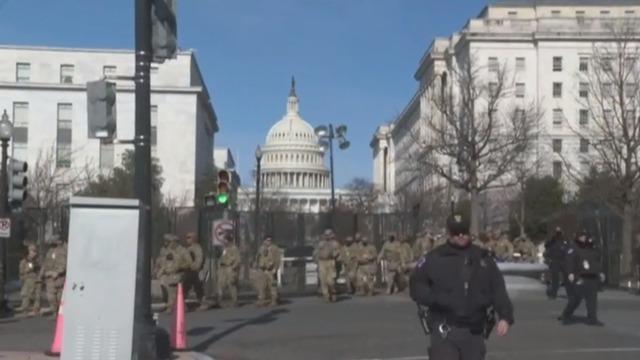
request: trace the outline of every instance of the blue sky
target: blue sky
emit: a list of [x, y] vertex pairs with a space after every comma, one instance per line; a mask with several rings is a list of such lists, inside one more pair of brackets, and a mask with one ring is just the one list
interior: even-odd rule
[[[179, 0], [178, 19], [180, 47], [195, 49], [219, 119], [220, 130], [215, 139], [216, 146], [228, 146], [234, 151], [243, 179], [248, 183], [256, 144], [262, 144], [269, 127], [284, 115], [290, 77], [295, 74], [302, 116], [314, 126], [330, 122], [347, 124], [352, 147], [336, 156], [336, 181], [339, 186], [356, 177], [371, 178], [372, 157], [369, 142], [377, 125], [391, 120], [402, 110], [417, 88], [413, 75], [421, 56], [435, 36], [446, 36], [462, 27], [469, 17], [477, 15], [487, 1], [478, 0]], [[7, 44], [115, 48], [133, 48], [133, 0], [0, 0], [0, 43]]]

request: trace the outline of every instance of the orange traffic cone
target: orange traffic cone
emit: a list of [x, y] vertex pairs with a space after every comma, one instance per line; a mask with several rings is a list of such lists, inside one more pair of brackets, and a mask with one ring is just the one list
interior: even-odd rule
[[64, 298], [64, 293], [63, 293], [57, 315], [56, 322], [55, 332], [53, 341], [50, 350], [45, 353], [46, 355], [51, 356], [60, 356], [62, 349], [63, 336], [64, 322], [63, 310]]
[[171, 346], [173, 350], [186, 350], [187, 348], [186, 330], [185, 323], [185, 304], [182, 283], [179, 283], [177, 287], [177, 294], [176, 301], [174, 307], [174, 315], [175, 315], [171, 330]]

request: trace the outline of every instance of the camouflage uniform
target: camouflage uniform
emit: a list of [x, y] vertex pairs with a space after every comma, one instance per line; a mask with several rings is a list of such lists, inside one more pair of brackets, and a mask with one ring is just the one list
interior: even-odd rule
[[533, 242], [527, 238], [520, 237], [516, 242], [515, 247], [517, 252], [521, 254], [523, 260], [530, 261], [534, 260], [537, 256], [537, 248]]
[[348, 293], [352, 294], [356, 291], [357, 285], [357, 270], [358, 264], [357, 260], [358, 254], [362, 246], [360, 242], [353, 242], [353, 238], [348, 237], [345, 245], [340, 248], [340, 253], [339, 260], [342, 264], [342, 271], [344, 275]]
[[272, 306], [277, 305], [279, 300], [277, 278], [277, 272], [280, 266], [281, 260], [280, 249], [272, 243], [271, 238], [267, 237], [258, 251], [256, 262], [258, 267], [256, 275], [255, 282], [258, 293], [258, 306], [263, 306], [267, 304], [266, 295], [268, 290], [270, 294], [270, 302]]
[[375, 285], [374, 281], [377, 268], [376, 264], [377, 256], [377, 251], [374, 245], [368, 244], [366, 239], [363, 239], [363, 245], [358, 257], [358, 275], [362, 290], [365, 295], [369, 296], [373, 295]]
[[204, 300], [204, 295], [203, 284], [200, 278], [200, 272], [202, 271], [204, 264], [204, 256], [202, 248], [195, 238], [195, 234], [191, 233], [187, 234], [188, 239], [185, 248], [186, 251], [189, 256], [190, 263], [190, 267], [185, 271], [184, 288], [185, 293], [184, 294], [187, 298], [192, 288], [199, 303], [200, 303], [201, 307], [205, 307]]
[[240, 265], [241, 259], [239, 249], [231, 240], [227, 240], [222, 254], [220, 259], [218, 273], [218, 298], [221, 303], [224, 296], [224, 291], [228, 290], [231, 298], [232, 306], [238, 306], [238, 285]]
[[67, 250], [58, 237], [57, 236], [52, 239], [54, 246], [48, 250], [41, 271], [46, 287], [46, 297], [53, 311], [57, 313], [62, 297], [63, 289], [65, 281]]
[[159, 254], [156, 264], [156, 274], [161, 283], [163, 290], [167, 295], [167, 306], [165, 311], [169, 312], [173, 311], [173, 307], [175, 304], [177, 293], [177, 286], [184, 281], [185, 272], [189, 269], [191, 265], [190, 256], [185, 249], [178, 242], [178, 237], [172, 233], [164, 235], [165, 243]]
[[430, 234], [425, 237], [418, 238], [416, 242], [415, 241], [413, 252], [414, 252], [415, 260], [417, 260], [424, 255], [433, 249], [434, 245], [434, 243], [433, 239]]
[[321, 292], [325, 300], [329, 302], [335, 301], [336, 260], [339, 254], [339, 250], [335, 242], [333, 232], [329, 230], [326, 231], [314, 250], [313, 257], [317, 264], [318, 274]]
[[414, 259], [414, 255], [413, 250], [409, 243], [404, 239], [399, 243], [399, 247], [401, 258], [401, 265], [400, 270], [398, 273], [398, 284], [399, 290], [405, 288], [408, 284], [408, 275], [415, 265]]
[[383, 246], [378, 257], [378, 260], [385, 260], [386, 262], [385, 281], [387, 285], [387, 294], [392, 294], [398, 287], [399, 274], [402, 270], [402, 257], [400, 245], [393, 236]]
[[21, 296], [22, 302], [19, 310], [26, 314], [31, 306], [31, 314], [36, 315], [40, 309], [41, 288], [42, 284], [40, 276], [40, 272], [41, 268], [35, 244], [28, 247], [29, 254], [26, 257], [22, 259], [19, 265], [20, 279], [22, 285], [21, 290]]
[[513, 257], [514, 248], [512, 244], [506, 236], [502, 236], [497, 242], [495, 248], [495, 255], [498, 259], [503, 260], [507, 260]]

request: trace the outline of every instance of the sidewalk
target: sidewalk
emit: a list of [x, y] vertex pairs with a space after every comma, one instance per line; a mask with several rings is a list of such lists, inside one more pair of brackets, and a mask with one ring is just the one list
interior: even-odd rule
[[[51, 357], [47, 356], [41, 352], [0, 352], [0, 360], [47, 360], [58, 359], [58, 357]], [[172, 360], [214, 360], [207, 355], [199, 353], [193, 352], [182, 352], [180, 353], [175, 353], [172, 358]]]

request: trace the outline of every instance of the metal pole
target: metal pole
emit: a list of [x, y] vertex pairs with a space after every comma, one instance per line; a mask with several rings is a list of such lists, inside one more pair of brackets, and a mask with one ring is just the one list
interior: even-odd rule
[[[0, 174], [1, 179], [0, 200], [2, 203], [0, 207], [0, 217], [5, 218], [9, 216], [8, 197], [8, 176], [7, 171], [8, 149], [8, 140], [1, 140], [2, 152], [2, 162]], [[8, 304], [5, 301], [4, 297], [5, 295], [4, 290], [7, 278], [7, 243], [8, 239], [0, 239], [0, 254], [2, 257], [2, 262], [0, 271], [2, 271], [0, 294], [0, 313], [2, 313], [8, 308]]]
[[336, 202], [335, 199], [335, 195], [334, 172], [334, 168], [333, 145], [334, 133], [333, 126], [329, 123], [329, 134], [330, 156], [330, 169], [331, 191], [331, 221], [333, 226], [334, 219]]
[[256, 198], [255, 221], [255, 244], [259, 244], [260, 239], [259, 234], [259, 227], [260, 205], [261, 179], [261, 157], [256, 157], [257, 164], [256, 179]]
[[135, 7], [135, 171], [134, 190], [142, 208], [139, 226], [138, 249], [134, 322], [134, 359], [149, 359], [157, 357], [156, 352], [155, 329], [151, 312], [151, 196], [152, 183], [151, 179], [150, 124], [150, 63], [152, 59], [151, 48], [151, 0], [135, 0]]

